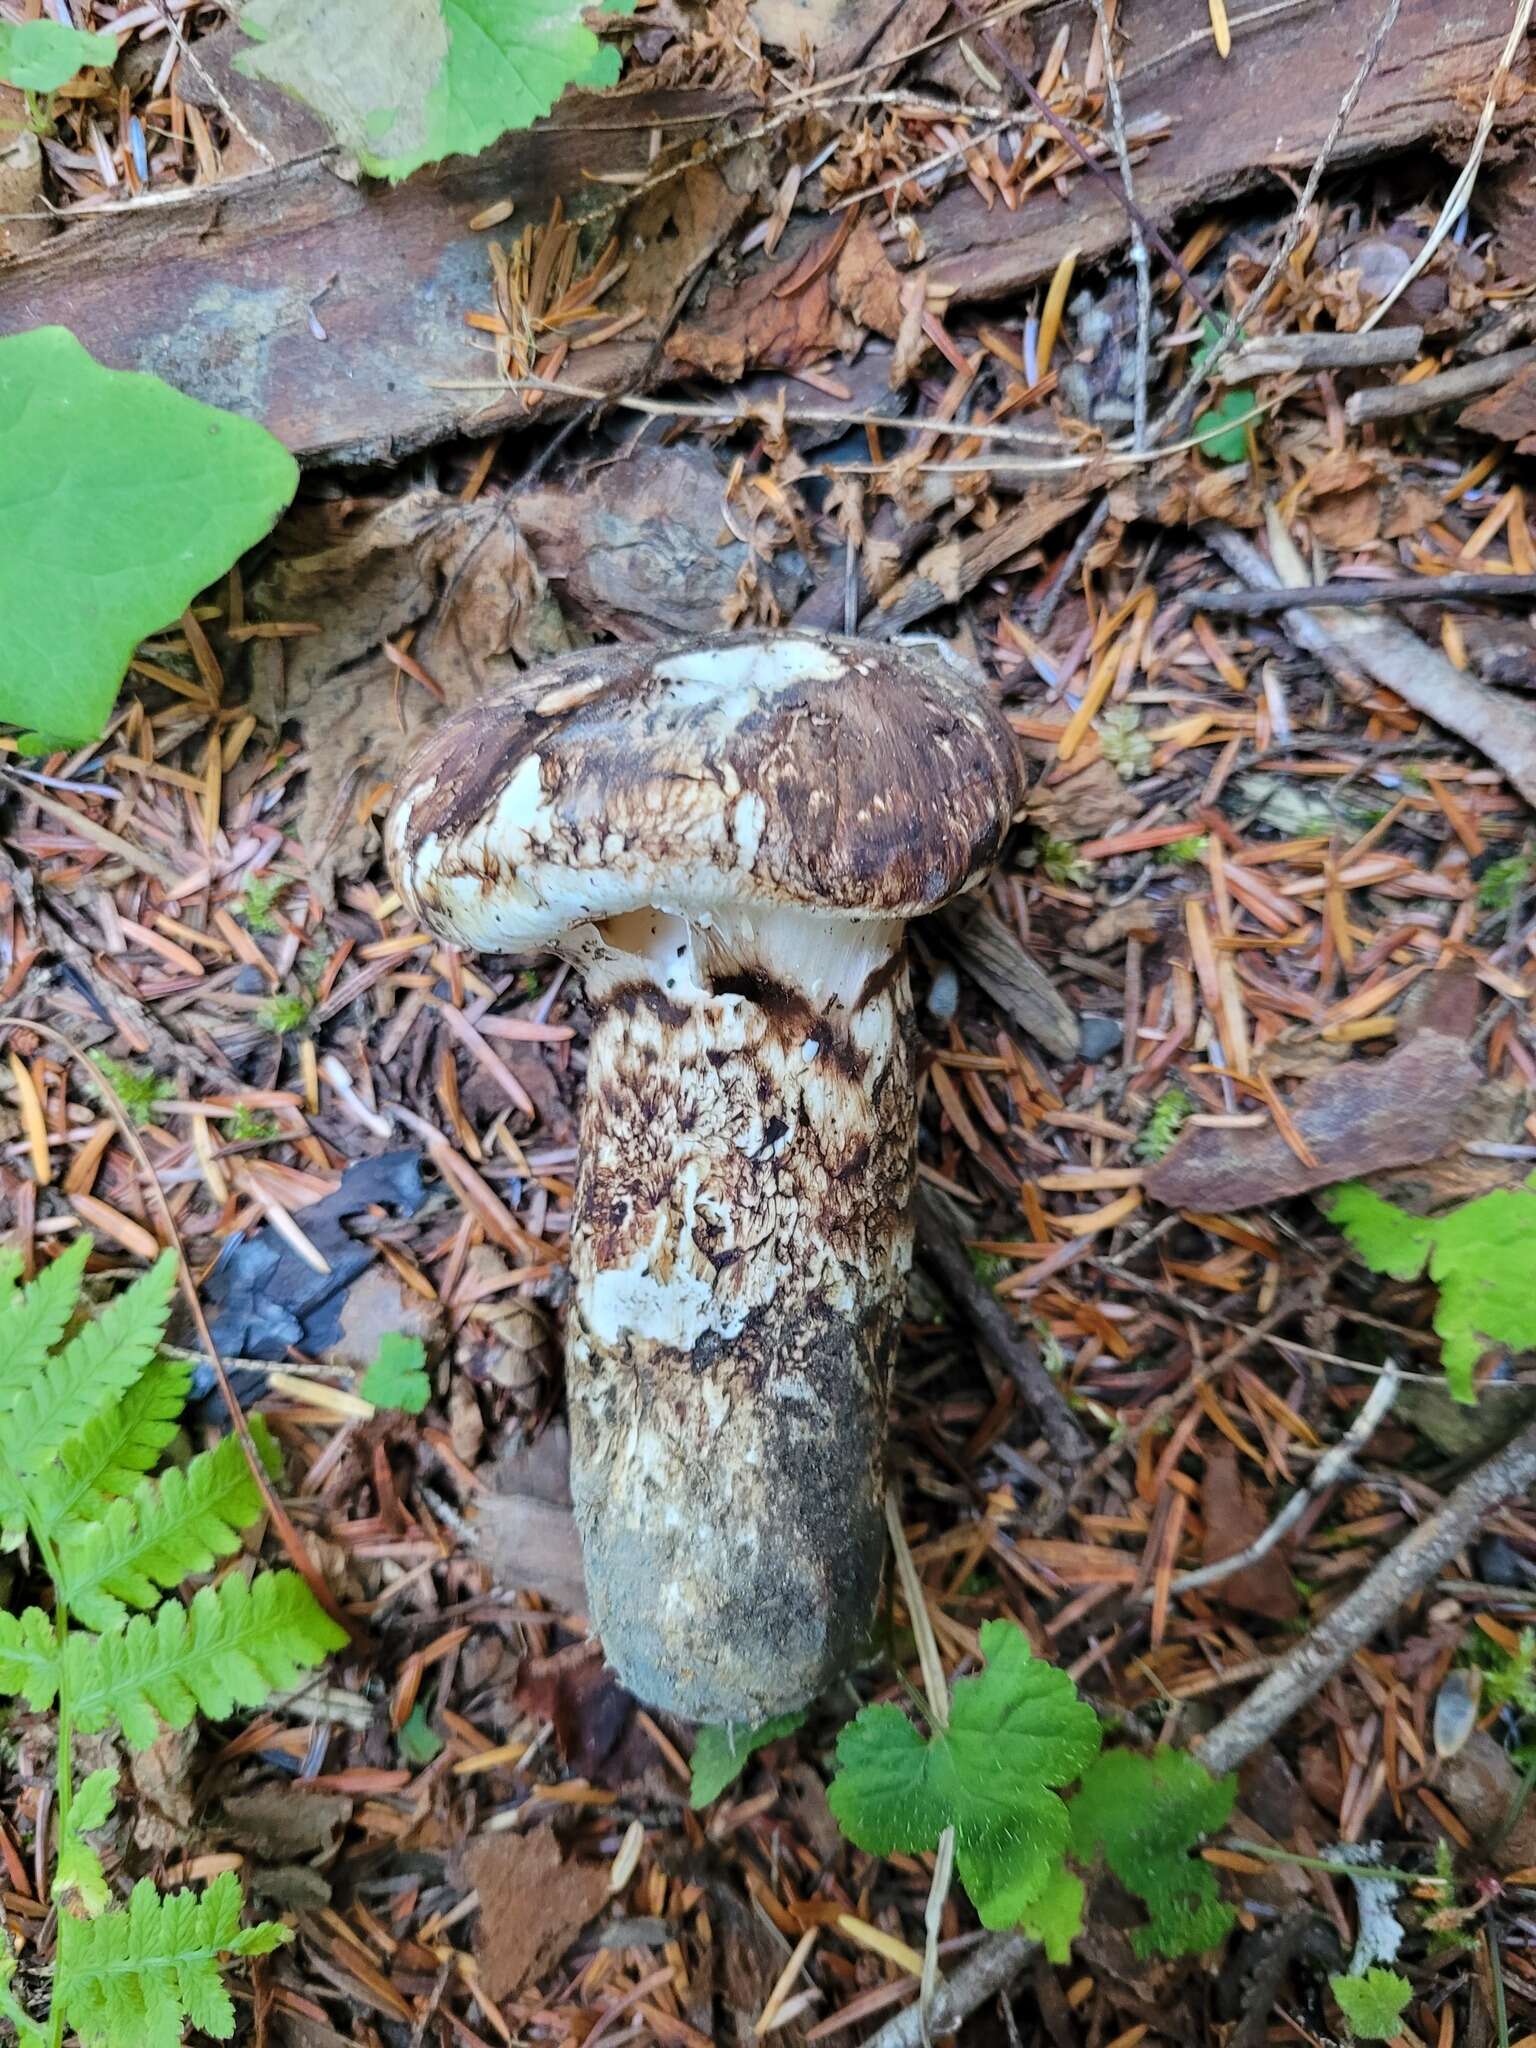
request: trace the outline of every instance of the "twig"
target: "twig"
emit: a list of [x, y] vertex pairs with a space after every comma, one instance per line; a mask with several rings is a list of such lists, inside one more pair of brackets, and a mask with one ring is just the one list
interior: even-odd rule
[[[1353, 1475], [1353, 1458], [1366, 1444], [1395, 1401], [1403, 1377], [1390, 1365], [1373, 1387], [1346, 1434], [1319, 1459], [1307, 1479], [1258, 1537], [1242, 1549], [1203, 1567], [1173, 1577], [1169, 1591], [1179, 1594], [1216, 1584], [1263, 1560], [1300, 1520], [1310, 1503], [1326, 1490]], [[1154, 1596], [1150, 1588], [1141, 1597], [1148, 1603]]]
[[[1389, 0], [1308, 175], [1282, 239], [1261, 280], [1245, 303], [1260, 315], [1270, 292], [1304, 233], [1309, 212], [1334, 151], [1381, 54], [1381, 50], [1399, 14], [1402, 0]], [[1223, 324], [1215, 344], [1181, 393], [1177, 393], [1151, 431], [1154, 442], [1188, 415], [1201, 389], [1238, 344], [1248, 338], [1239, 322]]]
[[1403, 1605], [1416, 1596], [1466, 1544], [1478, 1535], [1494, 1511], [1536, 1484], [1536, 1423], [1532, 1423], [1461, 1483], [1438, 1511], [1394, 1548], [1303, 1642], [1278, 1663], [1252, 1694], [1205, 1737], [1197, 1752], [1207, 1768], [1218, 1776], [1237, 1767], [1320, 1689]]
[[[1417, 711], [1469, 742], [1492, 761], [1529, 804], [1536, 804], [1536, 712], [1481, 683], [1474, 674], [1457, 669], [1444, 654], [1394, 618], [1333, 608], [1319, 615], [1318, 625], [1349, 659]], [[1283, 582], [1294, 588], [1308, 583], [1308, 570], [1272, 504], [1266, 508], [1272, 560]]]
[[1259, 376], [1318, 369], [1372, 368], [1414, 363], [1425, 340], [1422, 328], [1409, 326], [1371, 333], [1319, 331], [1256, 337], [1220, 368], [1220, 382], [1235, 385]]
[[[935, 1730], [942, 1731], [948, 1726], [949, 1694], [947, 1680], [922, 1585], [905, 1536], [897, 1495], [893, 1487], [886, 1494], [885, 1513], [898, 1575], [916, 1643], [928, 1711]], [[926, 1940], [918, 2010], [926, 2043], [938, 1982], [938, 1953], [943, 1909], [953, 1877], [955, 1841], [954, 1827], [946, 1827], [940, 1837], [925, 1915]]]
[[1107, 493], [1101, 495], [1060, 565], [1051, 577], [1035, 608], [1031, 621], [1033, 631], [1038, 635], [1047, 631], [1062, 599], [1107, 520], [1109, 512], [1109, 499]]
[[1345, 403], [1346, 420], [1353, 425], [1412, 416], [1433, 408], [1475, 396], [1499, 386], [1519, 370], [1536, 361], [1536, 346], [1526, 346], [1458, 366], [1451, 370], [1413, 382], [1403, 382], [1352, 394]]
[[[1209, 522], [1198, 528], [1203, 541], [1252, 587], [1276, 592], [1284, 587], [1278, 574], [1248, 537], [1217, 522]], [[1304, 607], [1289, 606], [1281, 614], [1282, 623], [1289, 637], [1310, 653], [1332, 673], [1341, 686], [1358, 696], [1362, 679], [1347, 661], [1338, 645]]]
[[1032, 1407], [1044, 1435], [1059, 1460], [1076, 1466], [1089, 1456], [1091, 1445], [1067, 1407], [1064, 1396], [1045, 1368], [1038, 1349], [1018, 1327], [1003, 1306], [977, 1278], [961, 1238], [937, 1196], [920, 1181], [914, 1202], [918, 1233], [953, 1296], [988, 1349], [1013, 1378]]
[[1432, 229], [1413, 261], [1364, 322], [1360, 331], [1365, 332], [1375, 328], [1427, 266], [1470, 202], [1505, 84], [1529, 27], [1536, 0], [1518, 0], [1510, 33], [1498, 59], [1485, 99], [1466, 164], [1455, 182]]
[[1358, 607], [1467, 600], [1536, 597], [1536, 574], [1456, 573], [1438, 577], [1407, 577], [1376, 580], [1363, 577], [1280, 589], [1262, 590], [1184, 591], [1178, 600], [1186, 609], [1211, 615], [1262, 616], [1304, 608], [1311, 609], [1327, 606]]
[[1139, 211], [1135, 204], [1131, 161], [1106, 0], [1093, 0], [1102, 52], [1106, 91], [1111, 118], [1111, 137], [1115, 151], [1129, 223], [1130, 258], [1136, 273], [1137, 303], [1137, 331], [1134, 370], [1132, 447], [1139, 451], [1147, 445], [1148, 382], [1152, 308], [1150, 260]]
[[938, 1988], [926, 2028], [921, 2006], [912, 2006], [890, 2021], [873, 2036], [865, 2048], [921, 2048], [928, 2030], [940, 2034], [953, 2031], [992, 1996], [1006, 1990], [1039, 1951], [1037, 1944], [1019, 1933], [991, 1936]]
[[169, 890], [179, 883], [181, 876], [169, 864], [97, 823], [86, 814], [47, 794], [31, 782], [20, 783], [10, 774], [0, 769], [0, 780], [11, 787], [20, 801], [31, 803], [68, 826], [70, 830], [102, 852], [122, 860], [139, 872], [150, 876]]
[[[1536, 1423], [1532, 1424], [1461, 1484], [1440, 1510], [1395, 1548], [1305, 1641], [1274, 1667], [1252, 1694], [1205, 1737], [1197, 1752], [1208, 1770], [1219, 1776], [1236, 1769], [1293, 1714], [1300, 1709], [1403, 1604], [1420, 1592], [1479, 1530], [1489, 1515], [1536, 1484]], [[935, 2028], [956, 2027], [989, 1997], [1010, 1985], [1038, 1951], [1036, 1945], [1017, 1933], [989, 1937], [937, 1994], [931, 2018]], [[868, 2048], [919, 2048], [923, 2038], [921, 2015], [914, 2006], [881, 2029]]]

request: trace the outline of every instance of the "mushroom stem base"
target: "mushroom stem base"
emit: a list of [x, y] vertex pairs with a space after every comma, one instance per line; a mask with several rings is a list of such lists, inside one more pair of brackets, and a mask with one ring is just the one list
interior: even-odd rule
[[593, 1023], [574, 1229], [568, 1379], [573, 1443], [572, 1478], [592, 1619], [623, 1682], [647, 1703], [698, 1721], [748, 1723], [804, 1705], [861, 1652], [873, 1619], [883, 1559], [884, 1446], [890, 1373], [910, 1261], [915, 1128], [908, 979], [896, 962], [863, 1003], [819, 1017], [782, 988], [675, 1000], [646, 981], [614, 988]]

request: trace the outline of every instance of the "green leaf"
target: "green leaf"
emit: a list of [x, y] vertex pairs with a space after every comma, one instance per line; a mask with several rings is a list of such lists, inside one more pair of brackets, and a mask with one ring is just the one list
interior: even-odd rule
[[77, 31], [50, 21], [40, 20], [19, 25], [0, 22], [0, 79], [21, 89], [50, 94], [87, 66], [109, 68], [115, 61], [118, 43], [112, 34]]
[[0, 1416], [8, 1412], [45, 1367], [50, 1353], [61, 1339], [78, 1303], [84, 1269], [93, 1247], [91, 1238], [82, 1234], [21, 1290], [19, 1302], [13, 1298], [0, 1322]]
[[[197, 1592], [189, 1608], [168, 1600], [152, 1617], [136, 1616], [119, 1632], [95, 1636], [72, 1631], [66, 1643], [65, 1660], [75, 1725], [88, 1734], [117, 1723], [131, 1748], [148, 1749], [159, 1732], [157, 1717], [174, 1728], [186, 1727], [198, 1710], [211, 1719], [224, 1719], [240, 1706], [257, 1706], [274, 1691], [288, 1689], [347, 1638], [320, 1608], [302, 1578], [291, 1572], [261, 1572], [251, 1583], [236, 1574]], [[51, 1702], [48, 1673], [37, 1656], [7, 1646], [0, 1615], [0, 1691], [28, 1689], [7, 1681], [14, 1667]]]
[[82, 1837], [105, 1824], [113, 1809], [118, 1772], [110, 1767], [91, 1772], [75, 1793], [60, 1839], [50, 1893], [54, 1902], [72, 1911], [77, 1902], [87, 1917], [95, 1917], [111, 1904], [111, 1894], [98, 1853]]
[[61, 1349], [15, 1398], [0, 1437], [0, 1448], [10, 1469], [24, 1479], [38, 1472], [97, 1415], [106, 1411], [138, 1381], [153, 1359], [164, 1330], [177, 1271], [176, 1254], [166, 1250], [151, 1269], [114, 1298]]
[[200, 1893], [189, 1890], [160, 1893], [149, 1879], [135, 1884], [128, 1906], [85, 1921], [61, 1915], [55, 1996], [84, 2048], [180, 2048], [187, 2022], [216, 2039], [226, 2040], [234, 2033], [235, 2013], [219, 1972], [219, 1956], [264, 1954], [291, 1937], [277, 1922], [240, 1928], [241, 1894], [234, 1874], [226, 1871]]
[[1329, 1977], [1329, 1986], [1353, 2034], [1358, 2038], [1370, 2040], [1391, 2040], [1401, 2032], [1402, 2015], [1412, 1995], [1412, 1987], [1409, 1981], [1397, 1973], [1380, 1967], [1373, 1967], [1362, 1975], [1334, 1975]]
[[35, 1712], [45, 1712], [53, 1703], [59, 1684], [59, 1649], [54, 1622], [41, 1610], [31, 1606], [18, 1615], [0, 1612], [0, 1695], [21, 1696]]
[[1043, 1890], [1022, 1914], [1019, 1925], [1025, 1934], [1040, 1942], [1049, 1962], [1063, 1965], [1070, 1960], [1071, 1944], [1083, 1931], [1085, 1888], [1081, 1879], [1062, 1864], [1052, 1871]]
[[[190, 1461], [185, 1470], [172, 1466], [156, 1481], [142, 1480], [132, 1496], [111, 1502], [99, 1521], [87, 1524], [58, 1545], [60, 1581], [69, 1612], [89, 1628], [112, 1629], [124, 1622], [127, 1609], [156, 1607], [162, 1594], [240, 1550], [240, 1532], [260, 1518], [263, 1502], [240, 1441], [232, 1436]], [[269, 1464], [275, 1452], [259, 1416], [250, 1425]]]
[[804, 1712], [796, 1712], [774, 1717], [751, 1729], [739, 1731], [728, 1727], [704, 1726], [699, 1729], [691, 1759], [690, 1806], [696, 1811], [708, 1806], [739, 1776], [753, 1752], [796, 1731], [804, 1722]]
[[425, 1348], [421, 1339], [388, 1332], [380, 1338], [374, 1362], [367, 1368], [359, 1387], [360, 1396], [377, 1407], [419, 1414], [425, 1409], [431, 1392], [429, 1377], [425, 1369]]
[[842, 1733], [837, 1746], [838, 1772], [829, 1790], [829, 1803], [843, 1830], [856, 1845], [879, 1855], [932, 1849], [945, 1826], [955, 1826], [957, 1868], [985, 1926], [1012, 1927], [1045, 1890], [1068, 1842], [1068, 1811], [1052, 1790], [1078, 1778], [1099, 1750], [1100, 1729], [1092, 1708], [1079, 1699], [1067, 1674], [1034, 1659], [1022, 1630], [1009, 1620], [985, 1623], [979, 1638], [987, 1669], [955, 1686], [949, 1728], [926, 1742], [900, 1709], [889, 1705], [866, 1708]]
[[1347, 1236], [1367, 1266], [1401, 1280], [1413, 1279], [1425, 1268], [1440, 1291], [1434, 1326], [1442, 1341], [1442, 1362], [1453, 1398], [1466, 1405], [1475, 1402], [1474, 1371], [1484, 1351], [1495, 1343], [1519, 1351], [1536, 1346], [1536, 1181], [1516, 1189], [1498, 1189], [1431, 1220], [1413, 1217], [1359, 1183], [1343, 1186], [1322, 1206], [1332, 1222]]
[[108, 1499], [130, 1493], [175, 1438], [191, 1379], [190, 1361], [156, 1358], [120, 1401], [87, 1420], [76, 1436], [60, 1448], [59, 1462], [36, 1477], [30, 1489], [36, 1524], [46, 1538], [62, 1535], [78, 1521], [96, 1519]]
[[21, 2006], [14, 1993], [13, 1986], [16, 1969], [16, 1959], [5, 1936], [0, 1932], [0, 2018], [14, 2028], [17, 2039], [17, 2048], [44, 2048], [46, 2035]]
[[1257, 402], [1247, 390], [1231, 390], [1217, 406], [1201, 413], [1193, 423], [1192, 436], [1197, 439], [1208, 434], [1212, 437], [1201, 440], [1200, 453], [1218, 464], [1231, 465], [1248, 460], [1248, 423], [1258, 412]]
[[424, 1704], [418, 1700], [405, 1722], [398, 1731], [396, 1739], [400, 1754], [409, 1765], [418, 1766], [429, 1764], [442, 1752], [444, 1745], [442, 1740], [429, 1725]]
[[1147, 1904], [1149, 1923], [1133, 1933], [1133, 1945], [1138, 1956], [1195, 1954], [1221, 1940], [1235, 1917], [1221, 1898], [1211, 1869], [1187, 1854], [1201, 1838], [1226, 1822], [1236, 1797], [1236, 1777], [1214, 1780], [1195, 1758], [1185, 1752], [1162, 1748], [1149, 1754], [1125, 1750], [1104, 1752], [1087, 1772], [1070, 1808], [1072, 1853], [1080, 1863], [1091, 1863], [1100, 1851], [1116, 1877]]
[[266, 534], [297, 487], [298, 467], [282, 445], [257, 424], [189, 399], [151, 375], [106, 370], [62, 327], [45, 327], [0, 339], [0, 519], [7, 541], [0, 553], [0, 718], [73, 744], [101, 734], [132, 652], [140, 640], [178, 618], [195, 595]]
[[526, 128], [549, 111], [568, 84], [607, 85], [617, 80], [618, 60], [584, 24], [579, 0], [357, 0], [246, 0], [239, 25], [260, 47], [240, 51], [234, 67], [246, 75], [267, 80], [313, 107], [367, 173], [398, 180], [431, 161], [482, 151], [510, 129]]

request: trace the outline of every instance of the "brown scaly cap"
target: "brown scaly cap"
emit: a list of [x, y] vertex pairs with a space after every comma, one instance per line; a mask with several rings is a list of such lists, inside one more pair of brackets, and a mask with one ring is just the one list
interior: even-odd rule
[[385, 836], [400, 891], [443, 936], [486, 951], [546, 948], [579, 923], [656, 904], [686, 912], [714, 905], [817, 908], [900, 919], [929, 911], [963, 890], [993, 863], [1024, 793], [1024, 769], [1010, 726], [981, 686], [928, 650], [789, 632], [744, 634], [662, 647], [615, 646], [573, 653], [530, 673], [516, 689], [449, 718], [407, 767]]

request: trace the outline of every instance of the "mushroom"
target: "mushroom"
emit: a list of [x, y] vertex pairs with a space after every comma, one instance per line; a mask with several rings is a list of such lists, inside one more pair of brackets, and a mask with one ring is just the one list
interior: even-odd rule
[[891, 1368], [911, 1258], [916, 1119], [906, 922], [980, 883], [993, 863], [1024, 792], [1012, 730], [978, 681], [926, 650], [783, 631], [656, 647], [613, 646], [572, 653], [524, 675], [517, 689], [447, 718], [407, 767], [385, 833], [399, 894], [428, 928], [459, 947], [513, 954], [557, 951], [581, 970], [592, 1017], [573, 1220], [567, 1351], [573, 1486], [592, 1621], [623, 1683], [647, 1703], [699, 1721], [752, 1723], [805, 1704], [860, 1651], [872, 1622], [883, 1562], [884, 1439]]

